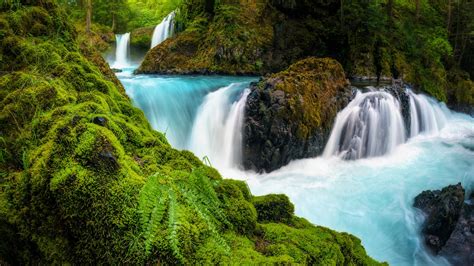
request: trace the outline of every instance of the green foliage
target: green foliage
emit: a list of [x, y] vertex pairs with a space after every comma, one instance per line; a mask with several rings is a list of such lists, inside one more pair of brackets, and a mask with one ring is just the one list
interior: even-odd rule
[[128, 5], [131, 11], [131, 15], [128, 24], [128, 30], [144, 27], [156, 26], [161, 20], [174, 10], [176, 10], [180, 4], [181, 4], [182, 0], [128, 0]]
[[179, 6], [178, 23], [183, 31], [175, 38], [150, 51], [139, 69], [143, 73], [169, 72], [186, 73], [268, 74], [280, 71], [299, 60], [312, 56], [333, 58], [341, 62], [348, 77], [391, 78], [400, 78], [414, 86], [417, 90], [424, 91], [442, 101], [447, 101], [451, 86], [446, 73], [453, 67], [461, 66], [465, 70], [472, 73], [472, 60], [474, 52], [473, 17], [474, 5], [469, 1], [438, 1], [430, 2], [422, 1], [418, 11], [413, 1], [360, 1], [356, 0], [342, 1], [276, 1], [272, 0], [239, 2], [223, 1], [186, 0]]
[[294, 206], [289, 200], [287, 196], [282, 194], [270, 194], [270, 195], [255, 197], [253, 199], [253, 203], [257, 211], [258, 217], [258, 222], [279, 222], [288, 223], [294, 215]]
[[[3, 37], [0, 43], [0, 69], [0, 261], [12, 264], [188, 264], [212, 263], [235, 264], [307, 263], [308, 252], [330, 249], [344, 255], [334, 260], [332, 253], [318, 252], [320, 261], [341, 262], [354, 257], [362, 258], [352, 263], [363, 264], [370, 260], [356, 238], [343, 241], [345, 235], [294, 220], [292, 228], [281, 224], [272, 224], [271, 230], [257, 223], [257, 216], [250, 192], [244, 182], [223, 180], [217, 171], [205, 165], [191, 153], [172, 149], [162, 134], [152, 130], [141, 111], [133, 107], [120, 84], [104, 61], [82, 36], [77, 37], [64, 12], [51, 2], [44, 0], [35, 5], [30, 4], [0, 13]], [[273, 243], [281, 248], [279, 254], [267, 252], [263, 243]], [[297, 239], [306, 233], [312, 233], [312, 237]]]

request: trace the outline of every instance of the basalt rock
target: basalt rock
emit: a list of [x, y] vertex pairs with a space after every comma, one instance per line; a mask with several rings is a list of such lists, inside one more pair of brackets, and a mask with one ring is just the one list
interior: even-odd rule
[[351, 96], [351, 89], [341, 66], [337, 61], [327, 58], [320, 59], [314, 58], [309, 58], [291, 65], [287, 70], [268, 76], [257, 83], [251, 85], [251, 91], [247, 99], [243, 136], [243, 166], [247, 169], [270, 172], [286, 164], [292, 160], [316, 156], [322, 153], [336, 115], [348, 102]]
[[441, 190], [429, 191], [424, 191], [415, 198], [414, 206], [422, 210], [427, 216], [422, 228], [422, 233], [425, 239], [425, 243], [434, 253], [445, 257], [454, 265], [472, 265], [474, 261], [474, 206], [471, 201], [464, 202], [464, 198], [465, 192], [460, 183], [446, 187]]

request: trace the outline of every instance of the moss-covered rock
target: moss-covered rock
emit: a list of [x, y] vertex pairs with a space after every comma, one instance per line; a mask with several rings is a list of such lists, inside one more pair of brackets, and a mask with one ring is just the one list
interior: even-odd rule
[[271, 194], [269, 195], [261, 196], [253, 198], [253, 203], [257, 212], [258, 220], [260, 222], [277, 222], [287, 223], [291, 220], [294, 215], [294, 206], [286, 195], [280, 194]]
[[245, 168], [261, 171], [272, 171], [286, 164], [291, 160], [319, 155], [323, 150], [330, 133], [331, 128], [338, 111], [346, 105], [351, 96], [351, 89], [341, 66], [336, 60], [327, 58], [308, 58], [291, 65], [287, 70], [267, 76], [259, 82], [252, 85], [245, 109], [243, 158]]
[[[0, 261], [12, 264], [188, 264], [215, 263], [232, 264], [305, 263], [312, 261], [339, 263], [373, 264], [356, 238], [306, 223], [294, 222], [290, 226], [279, 223], [259, 225], [250, 192], [244, 182], [223, 180], [217, 171], [205, 165], [190, 152], [173, 150], [162, 134], [152, 130], [141, 111], [132, 106], [108, 68], [89, 44], [80, 41], [65, 15], [51, 0], [36, 1], [20, 1], [6, 9], [0, 8], [0, 21], [8, 21], [1, 30], [4, 38], [0, 39], [0, 131]], [[262, 248], [260, 242], [276, 245], [272, 252]]]
[[138, 50], [146, 51], [150, 49], [152, 36], [153, 35], [154, 27], [147, 27], [143, 28], [139, 28], [132, 31], [131, 30], [130, 39], [130, 46], [135, 49], [140, 49]]
[[[344, 37], [338, 34], [332, 34], [330, 29], [338, 29], [337, 20], [339, 16], [334, 8], [340, 5], [337, 1], [330, 1], [326, 3], [305, 1], [290, 1], [295, 5], [286, 5], [284, 1], [263, 0], [239, 1], [212, 1], [209, 8], [208, 1], [184, 1], [177, 16], [178, 25], [184, 25], [185, 29], [174, 37], [166, 41], [149, 51], [137, 72], [142, 73], [167, 73], [190, 74], [196, 73], [207, 74], [214, 73], [237, 74], [255, 74], [259, 75], [281, 71], [296, 61], [309, 56], [335, 55], [339, 58], [341, 41]], [[324, 42], [329, 41], [333, 43], [329, 46]]]

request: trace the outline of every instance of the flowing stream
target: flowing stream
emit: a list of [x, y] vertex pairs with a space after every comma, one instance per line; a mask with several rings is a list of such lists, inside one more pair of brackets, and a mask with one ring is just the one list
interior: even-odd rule
[[468, 189], [474, 187], [474, 118], [449, 111], [445, 106], [428, 97], [408, 91], [410, 110], [410, 131], [406, 130], [398, 99], [384, 91], [358, 92], [352, 102], [339, 113], [323, 156], [315, 158], [294, 161], [282, 168], [269, 174], [258, 174], [239, 170], [243, 113], [250, 82], [258, 79], [250, 77], [209, 76], [180, 76], [132, 75], [129, 69], [118, 75], [136, 106], [142, 109], [154, 128], [164, 133], [172, 145], [180, 149], [189, 149], [201, 158], [205, 156], [224, 176], [247, 181], [253, 194], [286, 193], [295, 205], [297, 215], [304, 217], [316, 224], [351, 233], [360, 238], [369, 255], [380, 261], [386, 261], [394, 265], [447, 265], [446, 260], [430, 255], [424, 248], [419, 233], [423, 215], [412, 207], [413, 198], [423, 190], [436, 189], [460, 182]]

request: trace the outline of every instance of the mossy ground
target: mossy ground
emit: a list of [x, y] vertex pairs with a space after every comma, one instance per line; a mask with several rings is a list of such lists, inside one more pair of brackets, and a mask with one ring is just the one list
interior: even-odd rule
[[65, 15], [51, 0], [21, 1], [22, 5], [1, 5], [0, 79], [0, 260], [13, 264], [162, 264], [186, 264], [219, 263], [227, 264], [290, 263], [350, 264], [369, 265], [378, 263], [367, 256], [359, 240], [352, 236], [312, 225], [288, 212], [286, 224], [257, 222], [258, 214], [247, 186], [242, 182], [223, 179], [216, 170], [205, 165], [190, 152], [172, 149], [162, 134], [152, 130], [141, 111], [133, 107], [107, 65], [90, 45], [81, 41]]

